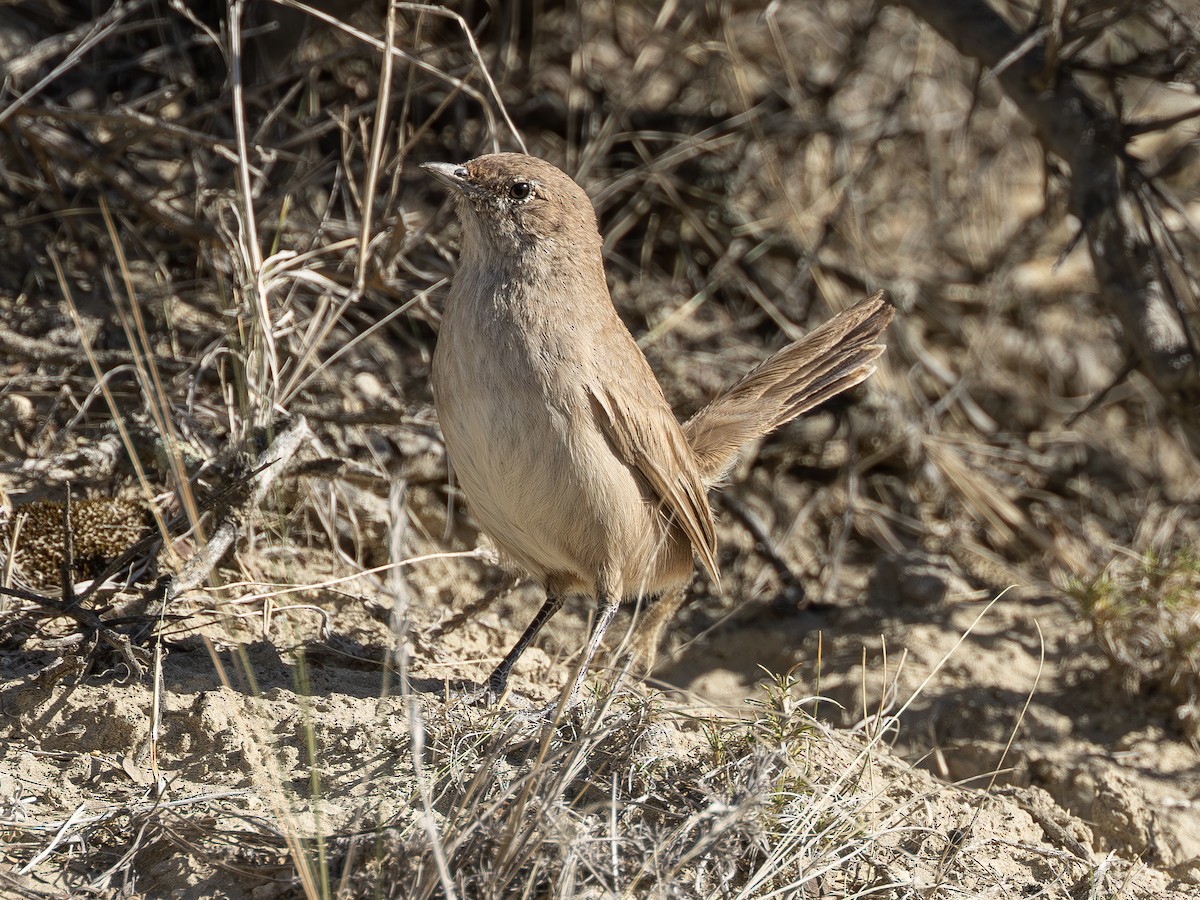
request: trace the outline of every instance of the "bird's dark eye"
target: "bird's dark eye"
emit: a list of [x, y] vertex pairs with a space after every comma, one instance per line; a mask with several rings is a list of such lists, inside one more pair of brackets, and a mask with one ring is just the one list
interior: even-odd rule
[[516, 200], [523, 200], [528, 198], [532, 192], [532, 187], [529, 181], [517, 181], [510, 186], [509, 193], [512, 198]]

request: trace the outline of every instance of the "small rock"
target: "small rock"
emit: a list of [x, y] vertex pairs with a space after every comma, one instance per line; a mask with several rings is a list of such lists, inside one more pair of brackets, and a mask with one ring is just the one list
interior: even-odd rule
[[868, 584], [868, 596], [871, 603], [877, 606], [930, 606], [941, 605], [953, 594], [969, 594], [971, 589], [954, 570], [952, 560], [915, 551], [909, 553], [884, 556], [876, 563]]

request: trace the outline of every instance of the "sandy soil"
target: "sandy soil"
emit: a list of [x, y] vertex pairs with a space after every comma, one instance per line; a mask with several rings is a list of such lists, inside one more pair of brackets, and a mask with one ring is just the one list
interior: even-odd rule
[[[748, 717], [764, 696], [765, 672], [792, 672], [801, 706], [838, 728], [806, 747], [815, 764], [834, 770], [854, 764], [868, 745], [873, 801], [887, 806], [887, 828], [919, 836], [902, 841], [907, 866], [890, 872], [900, 885], [949, 891], [945, 896], [988, 896], [1001, 884], [1034, 896], [1073, 897], [1099, 870], [1135, 897], [1194, 897], [1197, 883], [1197, 756], [1172, 719], [1172, 709], [1110, 683], [1074, 612], [1062, 598], [1005, 596], [990, 604], [934, 560], [881, 560], [873, 574], [912, 586], [901, 603], [866, 602], [881, 595], [867, 570], [845, 580], [847, 597], [817, 610], [784, 610], [760, 598], [685, 641], [686, 626], [713, 617], [693, 604], [652, 681], [665, 689], [660, 727], [671, 735], [664, 752], [680, 767], [705, 755], [695, 716]], [[473, 729], [503, 728], [506, 715], [464, 703], [461, 682], [483, 677], [536, 604], [536, 589], [522, 585], [459, 628], [429, 637], [492, 571], [486, 562], [447, 560], [411, 574], [411, 696], [384, 663], [397, 644], [387, 620], [392, 601], [359, 579], [341, 587], [278, 598], [266, 635], [262, 602], [181, 641], [163, 659], [159, 733], [152, 738], [154, 694], [147, 679], [122, 679], [117, 671], [24, 678], [21, 672], [46, 663], [45, 652], [4, 656], [4, 756], [0, 770], [11, 854], [22, 860], [16, 885], [92, 883], [112, 891], [123, 877], [120, 849], [137, 845], [136, 890], [139, 896], [259, 897], [297, 890], [282, 842], [263, 823], [302, 835], [344, 835], [380, 822], [413, 822], [412, 722], [419, 718], [427, 746], [443, 746]], [[569, 672], [569, 655], [583, 639], [587, 609], [570, 607], [519, 667], [509, 709], [552, 702]], [[85, 847], [63, 822], [97, 816]], [[319, 556], [286, 565], [293, 580], [302, 568], [317, 582]], [[528, 738], [512, 737], [515, 770], [528, 764]], [[457, 571], [460, 596], [446, 605], [444, 571]], [[196, 612], [218, 607], [215, 594], [188, 598]], [[153, 820], [153, 833], [132, 841], [131, 824]], [[97, 862], [105, 858], [119, 875], [97, 880]], [[34, 859], [24, 846], [55, 850]]]

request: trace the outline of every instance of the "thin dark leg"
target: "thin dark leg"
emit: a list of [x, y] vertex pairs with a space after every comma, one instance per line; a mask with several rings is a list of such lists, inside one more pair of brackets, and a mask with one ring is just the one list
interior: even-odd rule
[[618, 600], [602, 594], [598, 598], [598, 612], [584, 656], [579, 665], [567, 704], [567, 708], [572, 708], [576, 705], [591, 664], [599, 648], [604, 635], [616, 613], [619, 604]]
[[562, 597], [548, 593], [545, 601], [533, 620], [504, 659], [488, 678], [488, 688], [494, 697], [499, 698], [504, 692], [512, 669], [518, 660], [534, 640], [544, 625], [561, 607], [564, 601]]

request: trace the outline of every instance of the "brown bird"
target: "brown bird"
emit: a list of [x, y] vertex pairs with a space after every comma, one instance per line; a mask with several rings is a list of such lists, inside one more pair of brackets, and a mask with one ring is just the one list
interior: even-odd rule
[[726, 475], [742, 446], [869, 377], [884, 347], [876, 341], [894, 313], [880, 291], [768, 358], [681, 427], [647, 361], [612, 305], [603, 267], [602, 244], [591, 200], [571, 178], [550, 163], [518, 153], [481, 156], [465, 164], [427, 163], [421, 167], [452, 190], [462, 227], [459, 267], [448, 298], [433, 360], [432, 389], [449, 456], [474, 517], [503, 553], [546, 587], [546, 602], [487, 682], [494, 697], [502, 695], [514, 664], [568, 595], [594, 596], [599, 610], [569, 698], [573, 705], [604, 634], [622, 600], [660, 596], [642, 630], [641, 648], [650, 657], [693, 572], [694, 556], [717, 581], [716, 536], [707, 492]]

